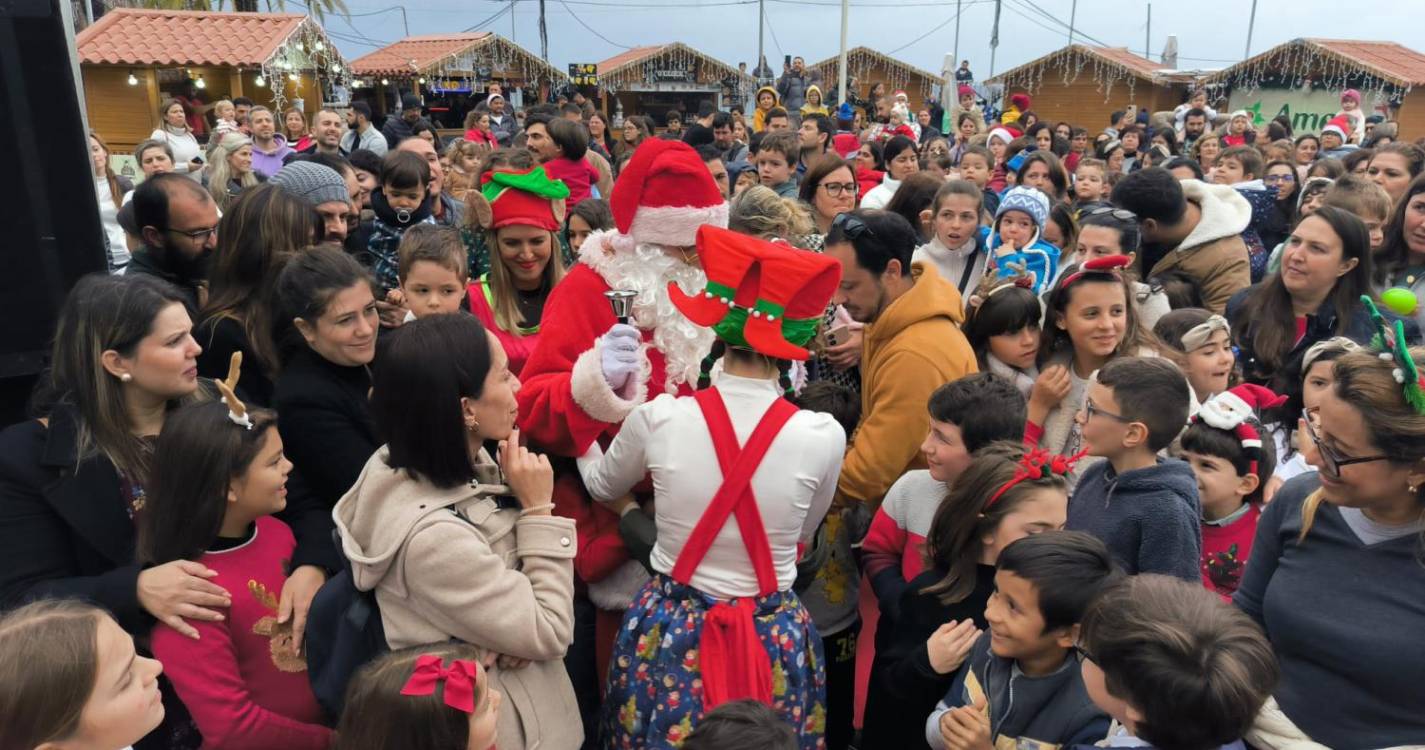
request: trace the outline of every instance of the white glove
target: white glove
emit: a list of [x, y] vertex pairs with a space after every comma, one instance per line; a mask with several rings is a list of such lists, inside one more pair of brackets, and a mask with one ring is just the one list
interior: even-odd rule
[[601, 337], [601, 363], [602, 373], [608, 386], [616, 392], [622, 391], [628, 383], [642, 368], [639, 353], [642, 337], [638, 329], [630, 325], [620, 323], [613, 326]]

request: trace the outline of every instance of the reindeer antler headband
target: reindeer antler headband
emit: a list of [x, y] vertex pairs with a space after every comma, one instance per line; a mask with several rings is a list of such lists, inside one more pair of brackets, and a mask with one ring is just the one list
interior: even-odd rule
[[1376, 327], [1377, 331], [1373, 344], [1382, 350], [1379, 355], [1382, 360], [1394, 361], [1395, 366], [1392, 371], [1395, 381], [1402, 386], [1402, 394], [1406, 402], [1416, 414], [1425, 415], [1425, 379], [1421, 376], [1408, 348], [1402, 320], [1394, 320], [1394, 330], [1392, 335], [1382, 314], [1368, 295], [1362, 295], [1361, 300], [1367, 308]]
[[222, 396], [221, 402], [229, 407], [228, 416], [233, 423], [248, 430], [252, 430], [254, 425], [250, 418], [247, 408], [236, 396], [235, 390], [239, 380], [242, 355], [241, 351], [235, 351], [231, 357], [228, 375], [225, 380], [215, 380], [215, 384]]

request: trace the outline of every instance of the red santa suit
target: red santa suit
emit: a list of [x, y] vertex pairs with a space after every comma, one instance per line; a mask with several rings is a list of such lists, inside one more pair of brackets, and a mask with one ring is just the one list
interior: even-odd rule
[[[707, 224], [725, 227], [728, 209], [710, 173], [692, 148], [681, 142], [650, 140], [641, 145], [621, 175], [610, 201], [617, 230], [594, 232], [583, 242], [578, 263], [551, 293], [544, 310], [540, 340], [521, 373], [519, 424], [531, 443], [552, 456], [571, 459], [556, 469], [555, 512], [575, 519], [579, 544], [574, 570], [595, 604], [613, 615], [602, 619], [599, 643], [610, 645], [617, 620], [649, 575], [630, 558], [618, 533], [618, 516], [590, 501], [572, 461], [597, 441], [606, 446], [632, 409], [661, 393], [689, 395], [714, 337], [711, 332], [688, 321], [671, 302], [667, 287], [670, 281], [689, 292], [702, 288], [706, 278], [694, 262], [697, 227]], [[612, 290], [636, 290], [631, 323], [642, 332], [643, 372], [618, 393], [606, 383], [601, 364], [600, 338], [617, 322], [605, 293]]]

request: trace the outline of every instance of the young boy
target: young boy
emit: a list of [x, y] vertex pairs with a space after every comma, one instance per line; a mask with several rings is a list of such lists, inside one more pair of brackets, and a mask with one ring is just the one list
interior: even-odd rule
[[1392, 205], [1389, 195], [1379, 184], [1360, 176], [1348, 174], [1340, 178], [1325, 191], [1320, 204], [1334, 206], [1346, 210], [1360, 218], [1369, 231], [1371, 253], [1379, 252], [1384, 241], [1383, 227], [1389, 217]]
[[1180, 440], [1181, 454], [1196, 476], [1201, 505], [1202, 533], [1201, 579], [1206, 588], [1229, 600], [1238, 587], [1250, 553], [1260, 515], [1264, 489], [1276, 466], [1274, 441], [1256, 414], [1259, 409], [1277, 405], [1276, 395], [1259, 386], [1244, 384], [1208, 399]]
[[794, 179], [795, 167], [800, 151], [800, 142], [797, 134], [790, 132], [772, 132], [763, 138], [755, 158], [759, 177], [761, 184], [773, 190], [782, 197], [795, 199], [798, 193], [798, 186]]
[[1201, 518], [1196, 476], [1184, 461], [1157, 456], [1182, 432], [1188, 417], [1190, 391], [1184, 374], [1167, 359], [1122, 356], [1112, 360], [1098, 371], [1096, 381], [1090, 384], [1085, 405], [1076, 418], [1087, 454], [1106, 458], [1086, 470], [1069, 501], [1066, 528], [1089, 532], [1105, 542], [1120, 565], [1131, 575], [1146, 572], [1164, 573], [1200, 584]]
[[879, 602], [882, 621], [877, 630], [889, 636], [887, 617], [893, 619], [906, 584], [924, 570], [922, 547], [935, 513], [949, 486], [970, 465], [972, 452], [997, 440], [1019, 440], [1022, 436], [1027, 400], [1009, 380], [986, 373], [977, 373], [943, 385], [933, 392], [928, 404], [930, 429], [920, 448], [926, 459], [928, 469], [909, 471], [892, 485], [874, 516], [863, 544], [863, 565]]
[[1077, 650], [1084, 685], [1093, 702], [1117, 722], [1102, 746], [1153, 748], [1168, 750], [1242, 750], [1241, 740], [1276, 687], [1279, 672], [1270, 643], [1247, 615], [1214, 597], [1204, 589], [1165, 576], [1143, 575], [1124, 579], [1104, 589], [1083, 617]]
[[407, 229], [421, 223], [435, 223], [432, 214], [432, 204], [428, 190], [431, 178], [430, 168], [426, 160], [410, 151], [391, 151], [383, 158], [380, 180], [382, 186], [371, 194], [374, 216], [367, 248], [373, 259], [373, 272], [380, 287], [388, 292], [399, 287], [399, 248], [402, 237]]
[[981, 189], [984, 195], [984, 210], [992, 215], [997, 211], [1000, 200], [998, 194], [989, 189], [988, 185], [993, 169], [993, 156], [987, 147], [980, 145], [968, 145], [961, 149], [959, 167], [961, 178], [974, 183]]
[[1032, 278], [1033, 290], [1037, 295], [1046, 292], [1058, 268], [1060, 252], [1057, 248], [1041, 239], [1050, 209], [1048, 198], [1042, 191], [1028, 187], [1014, 187], [1005, 192], [1001, 198], [992, 227], [980, 228], [981, 237], [989, 251], [995, 267], [1001, 276], [1012, 275], [1020, 265]]
[[1002, 747], [1034, 748], [1089, 744], [1107, 735], [1110, 720], [1090, 700], [1073, 651], [1084, 612], [1100, 591], [1122, 576], [1103, 544], [1087, 534], [1064, 531], [1048, 531], [1012, 542], [998, 555], [995, 590], [984, 613], [990, 627], [976, 640], [947, 693], [926, 721], [926, 743], [938, 750], [977, 750]]
[[798, 735], [780, 716], [767, 705], [751, 699], [743, 699], [722, 704], [703, 716], [698, 725], [683, 741], [682, 750], [796, 750], [798, 746]]
[[457, 313], [466, 305], [468, 281], [468, 268], [467, 251], [456, 228], [421, 223], [406, 230], [399, 244], [399, 276], [401, 301], [409, 312], [408, 319], [417, 319], [429, 315]]
[[1079, 161], [1074, 174], [1074, 195], [1076, 205], [1081, 206], [1087, 203], [1103, 201], [1108, 198], [1108, 188], [1105, 178], [1107, 166], [1104, 161], [1094, 158], [1084, 158]]
[[[1212, 172], [1212, 182], [1218, 184], [1245, 187], [1247, 183], [1256, 183], [1263, 173], [1263, 159], [1259, 151], [1254, 146], [1237, 146], [1226, 149], [1220, 154]], [[1258, 190], [1264, 188], [1254, 185]]]

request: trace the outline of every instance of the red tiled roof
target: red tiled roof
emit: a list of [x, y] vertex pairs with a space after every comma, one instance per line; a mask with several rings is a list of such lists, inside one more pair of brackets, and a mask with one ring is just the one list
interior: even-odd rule
[[[887, 66], [893, 66], [907, 70], [911, 73], [936, 82], [941, 80], [941, 76], [917, 67], [865, 46], [857, 46], [847, 50], [848, 60], [859, 53], [867, 55], [880, 61]], [[839, 54], [807, 66], [810, 69], [814, 69], [822, 72], [824, 79], [830, 81], [836, 78], [839, 61]]]
[[109, 11], [95, 23], [78, 34], [77, 45], [82, 63], [97, 64], [258, 66], [267, 62], [283, 42], [307, 20], [298, 14], [199, 12], [118, 8]]
[[1083, 46], [1090, 52], [1110, 61], [1150, 78], [1158, 71], [1166, 69], [1166, 66], [1130, 52], [1127, 48], [1115, 47], [1115, 48], [1091, 46]]
[[994, 82], [1007, 80], [1046, 63], [1055, 58], [1060, 58], [1066, 55], [1081, 55], [1097, 58], [1111, 65], [1121, 68], [1129, 74], [1142, 79], [1152, 81], [1160, 71], [1170, 70], [1166, 66], [1130, 52], [1127, 48], [1115, 47], [1103, 47], [1079, 44], [1073, 44], [992, 77], [989, 81]]
[[423, 71], [444, 58], [460, 54], [493, 36], [492, 32], [440, 34], [407, 37], [383, 48], [374, 51], [352, 61], [353, 72], [359, 75], [397, 74]]
[[1348, 62], [1354, 62], [1382, 77], [1408, 86], [1425, 85], [1425, 54], [1393, 42], [1319, 39], [1306, 39], [1297, 41], [1316, 46], [1343, 58]]
[[597, 64], [598, 74], [605, 75], [627, 65], [635, 63], [656, 55], [672, 45], [664, 44], [632, 48]]

